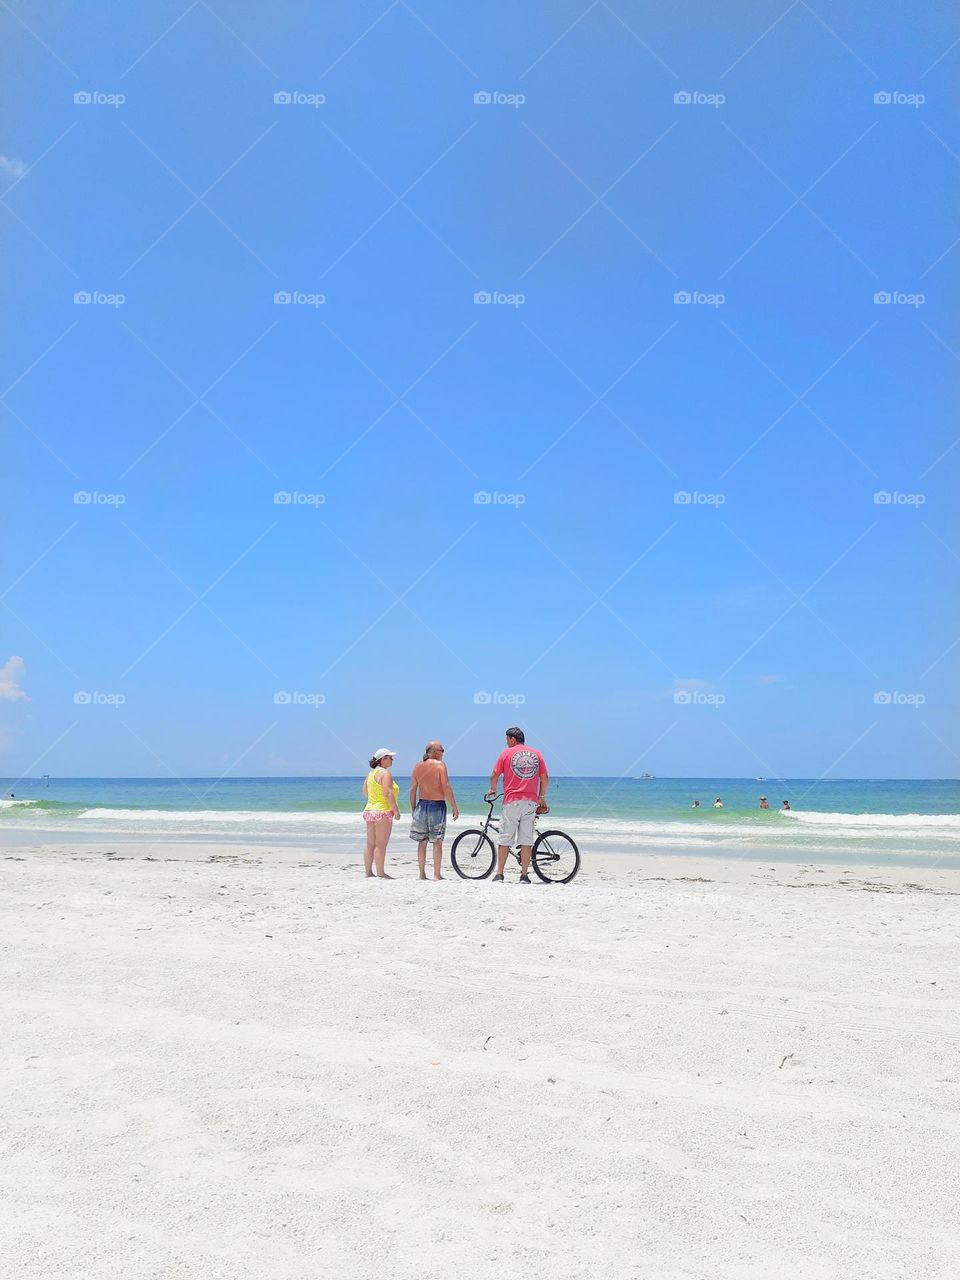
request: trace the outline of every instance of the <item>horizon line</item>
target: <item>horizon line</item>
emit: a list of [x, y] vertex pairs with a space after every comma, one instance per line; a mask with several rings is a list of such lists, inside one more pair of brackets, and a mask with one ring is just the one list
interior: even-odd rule
[[[792, 782], [898, 782], [903, 781], [960, 782], [960, 778], [952, 777], [890, 776], [801, 775], [764, 777], [741, 775], [653, 775], [649, 776], [604, 774], [599, 775], [550, 773], [551, 780], [582, 781], [586, 780], [655, 781]], [[175, 783], [189, 781], [240, 782], [263, 781], [307, 781], [354, 780], [362, 775], [358, 773], [322, 775], [219, 775], [187, 774], [168, 777], [153, 775], [10, 775], [8, 780], [15, 783], [49, 781], [69, 782], [76, 781], [152, 781]], [[487, 778], [489, 774], [451, 773], [450, 778]], [[401, 771], [398, 776], [409, 776]]]

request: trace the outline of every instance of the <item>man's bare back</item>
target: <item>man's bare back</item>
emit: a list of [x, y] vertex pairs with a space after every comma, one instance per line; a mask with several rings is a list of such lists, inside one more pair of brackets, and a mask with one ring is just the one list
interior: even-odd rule
[[415, 765], [411, 775], [411, 789], [418, 786], [421, 799], [432, 801], [442, 801], [446, 799], [444, 787], [447, 780], [447, 768], [441, 760], [429, 759]]

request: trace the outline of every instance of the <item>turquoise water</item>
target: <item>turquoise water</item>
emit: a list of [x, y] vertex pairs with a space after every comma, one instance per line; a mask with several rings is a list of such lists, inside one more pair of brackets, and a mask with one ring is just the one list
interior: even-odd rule
[[[960, 782], [953, 780], [822, 780], [554, 778], [551, 782], [549, 823], [565, 827], [584, 852], [644, 851], [845, 862], [885, 862], [960, 867]], [[305, 846], [351, 853], [362, 840], [360, 777], [284, 779], [34, 779], [0, 782], [0, 797], [15, 789], [15, 799], [0, 799], [0, 841], [7, 845], [69, 839], [216, 840]], [[452, 779], [462, 813], [460, 829], [487, 812], [482, 802], [485, 777]], [[406, 810], [406, 778], [399, 776], [402, 809]], [[770, 811], [756, 808], [761, 793], [769, 797]], [[792, 815], [778, 812], [784, 798], [791, 802]], [[718, 794], [725, 801], [722, 811], [711, 807]], [[695, 797], [703, 807], [690, 809]], [[448, 824], [451, 839], [458, 827]]]

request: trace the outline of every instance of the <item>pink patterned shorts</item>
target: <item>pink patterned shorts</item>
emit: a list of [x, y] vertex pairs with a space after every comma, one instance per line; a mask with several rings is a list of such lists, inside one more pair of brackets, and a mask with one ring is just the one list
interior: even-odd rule
[[388, 819], [392, 818], [392, 813], [383, 811], [369, 810], [362, 811], [362, 819], [368, 824], [375, 823], [382, 819]]

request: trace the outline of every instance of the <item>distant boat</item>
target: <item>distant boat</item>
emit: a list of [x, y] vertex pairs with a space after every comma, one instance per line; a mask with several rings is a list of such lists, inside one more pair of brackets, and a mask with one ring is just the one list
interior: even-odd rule
[[761, 776], [757, 776], [756, 781], [760, 782], [764, 782], [768, 780], [765, 777]]
[[645, 772], [638, 776], [640, 780], [651, 780], [655, 779], [655, 775], [649, 772]]

